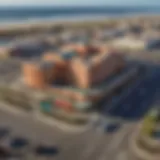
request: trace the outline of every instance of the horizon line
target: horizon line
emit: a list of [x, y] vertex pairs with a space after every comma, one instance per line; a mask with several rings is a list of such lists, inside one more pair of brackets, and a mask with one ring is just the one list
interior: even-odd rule
[[32, 4], [23, 5], [19, 4], [21, 5], [0, 5], [0, 9], [2, 7], [7, 7], [5, 8], [10, 7], [14, 8], [19, 7], [31, 7], [29, 8], [34, 7], [39, 7], [44, 8], [48, 7], [46, 8], [59, 7], [59, 8], [66, 7], [64, 8], [68, 7], [79, 8], [84, 7], [82, 8], [89, 7], [98, 8], [113, 7], [160, 7], [160, 3], [159, 5], [145, 5], [147, 4], [143, 5], [138, 5], [134, 4], [136, 5], [131, 4], [121, 5], [123, 4], [119, 5], [120, 4], [116, 5], [111, 4], [113, 5], [104, 5], [106, 6], [102, 5], [97, 5], [99, 6], [95, 5], [52, 5], [54, 4], [50, 5], [40, 5], [42, 4], [38, 5], [33, 4], [31, 5]]

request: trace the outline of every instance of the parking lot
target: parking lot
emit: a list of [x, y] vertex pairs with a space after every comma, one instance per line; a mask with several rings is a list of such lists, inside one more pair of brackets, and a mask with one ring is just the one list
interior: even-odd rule
[[[39, 159], [39, 156], [35, 154], [34, 148], [40, 144], [54, 146], [58, 149], [58, 153], [53, 155], [55, 160], [62, 160], [64, 159], [69, 160], [73, 159], [80, 160], [104, 160], [108, 159], [113, 160], [128, 160], [128, 154], [127, 150], [128, 146], [128, 139], [130, 138], [130, 134], [136, 129], [136, 125], [143, 116], [147, 110], [151, 107], [155, 99], [159, 97], [160, 89], [160, 70], [156, 68], [146, 77], [130, 92], [125, 91], [127, 96], [119, 100], [117, 104], [115, 102], [113, 106], [105, 106], [106, 110], [105, 114], [107, 119], [105, 119], [97, 125], [92, 124], [93, 126], [85, 132], [81, 133], [69, 133], [62, 131], [55, 127], [51, 127], [44, 124], [38, 121], [34, 120], [30, 117], [19, 117], [10, 113], [0, 111], [0, 128], [5, 128], [9, 129], [9, 133], [6, 137], [2, 139], [0, 144], [3, 145], [9, 146], [9, 142], [15, 137], [23, 137], [27, 139], [29, 143], [27, 153], [27, 155], [33, 155]], [[117, 118], [121, 119], [119, 128], [113, 132], [106, 131], [106, 125], [109, 125], [108, 120], [109, 119], [115, 120]]]
[[103, 160], [107, 156], [115, 158], [114, 151], [121, 152], [122, 149], [124, 152], [128, 142], [123, 140], [130, 137], [129, 136], [133, 129], [133, 124], [126, 124], [122, 125], [120, 129], [116, 132], [110, 133], [105, 132], [102, 128], [100, 130], [93, 128], [85, 132], [81, 133], [69, 133], [63, 132], [57, 128], [53, 128], [46, 125], [33, 120], [26, 117], [18, 117], [1, 111], [0, 116], [0, 128], [5, 128], [9, 129], [9, 133], [1, 140], [1, 146], [9, 146], [11, 140], [15, 137], [22, 137], [28, 140], [29, 144], [28, 146], [28, 150], [26, 150], [27, 155], [32, 154], [34, 155], [35, 151], [34, 148], [40, 144], [50, 146], [55, 146], [59, 151], [57, 155], [54, 155], [54, 158], [58, 160], [67, 159], [77, 159], [81, 160], [82, 158], [87, 160], [90, 159], [98, 159]]

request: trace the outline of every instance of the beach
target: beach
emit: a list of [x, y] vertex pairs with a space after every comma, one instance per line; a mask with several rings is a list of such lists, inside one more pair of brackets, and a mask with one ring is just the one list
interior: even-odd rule
[[160, 16], [157, 14], [137, 14], [139, 13], [136, 14], [120, 16], [113, 16], [109, 17], [102, 15], [92, 17], [88, 16], [79, 16], [79, 18], [75, 18], [65, 19], [66, 18], [58, 19], [60, 18], [54, 19], [47, 18], [45, 19], [41, 19], [33, 21], [12, 21], [8, 23], [1, 23], [0, 26], [0, 37], [16, 36], [23, 34], [37, 33], [42, 32], [40, 33], [51, 31], [58, 27], [62, 27], [65, 29], [70, 28], [74, 28], [74, 29], [83, 27], [88, 28], [98, 27], [105, 26], [109, 27], [109, 28], [118, 24], [121, 24], [122, 21], [139, 21], [143, 20], [150, 21], [158, 21], [160, 18]]

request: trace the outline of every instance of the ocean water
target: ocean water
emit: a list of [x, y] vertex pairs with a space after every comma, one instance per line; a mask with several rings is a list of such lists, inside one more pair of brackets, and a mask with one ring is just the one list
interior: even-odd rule
[[107, 7], [75, 7], [77, 8], [71, 7], [24, 7], [4, 8], [0, 8], [0, 24], [20, 23], [33, 22], [45, 20], [51, 20], [55, 21], [64, 20], [76, 20], [104, 18], [110, 17], [129, 16], [137, 14], [159, 14], [160, 12], [160, 7], [117, 7], [109, 6]]

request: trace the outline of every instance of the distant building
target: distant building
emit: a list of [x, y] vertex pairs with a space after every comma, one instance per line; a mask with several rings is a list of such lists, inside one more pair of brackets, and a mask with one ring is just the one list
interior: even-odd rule
[[132, 38], [128, 37], [124, 37], [124, 38], [115, 39], [112, 43], [113, 46], [117, 48], [123, 49], [138, 50], [143, 50], [145, 47], [145, 42], [143, 40], [139, 39]]

